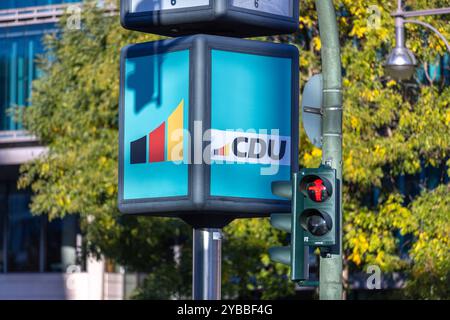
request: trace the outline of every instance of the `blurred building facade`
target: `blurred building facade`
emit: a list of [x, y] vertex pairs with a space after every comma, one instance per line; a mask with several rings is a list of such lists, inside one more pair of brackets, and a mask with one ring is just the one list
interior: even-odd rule
[[[15, 109], [20, 115], [20, 109], [30, 105], [32, 81], [41, 75], [35, 59], [44, 51], [42, 38], [45, 34], [58, 32], [58, 20], [67, 9], [77, 13], [81, 0], [0, 0], [0, 7], [0, 299], [122, 299], [126, 293], [125, 276], [123, 272], [105, 272], [105, 262], [82, 257], [82, 239], [76, 215], [49, 222], [46, 215], [33, 216], [30, 211], [31, 190], [18, 190], [17, 185], [20, 164], [35, 158], [47, 150], [36, 138], [23, 130], [22, 124], [11, 110]], [[128, 275], [128, 286], [134, 280]]]

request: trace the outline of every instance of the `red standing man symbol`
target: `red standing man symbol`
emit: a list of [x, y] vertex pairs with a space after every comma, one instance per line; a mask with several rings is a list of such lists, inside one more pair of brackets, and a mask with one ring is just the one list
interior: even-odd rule
[[312, 184], [311, 184], [307, 187], [308, 193], [311, 199], [314, 201], [318, 202], [322, 202], [326, 200], [328, 196], [327, 195], [327, 189], [325, 185], [323, 184], [323, 180], [321, 179], [318, 179], [314, 180]]

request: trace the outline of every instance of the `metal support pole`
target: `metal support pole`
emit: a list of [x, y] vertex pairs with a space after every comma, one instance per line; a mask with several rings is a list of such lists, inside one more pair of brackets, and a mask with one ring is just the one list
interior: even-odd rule
[[450, 44], [443, 34], [438, 31], [439, 30], [435, 28], [431, 25], [427, 23], [417, 20], [408, 19], [403, 21], [405, 23], [410, 23], [420, 25], [425, 27], [429, 29], [435, 33], [444, 43], [446, 46], [448, 52], [450, 53]]
[[395, 25], [396, 33], [395, 31], [396, 39], [396, 48], [405, 48], [405, 34], [404, 21], [403, 17], [396, 17], [395, 20]]
[[323, 99], [323, 125], [322, 129], [323, 143], [323, 149], [322, 163], [330, 166], [337, 170], [337, 177], [339, 185], [340, 196], [338, 226], [339, 230], [337, 244], [327, 254], [320, 257], [320, 272], [319, 291], [321, 300], [339, 300], [343, 299], [342, 268], [342, 154], [342, 118], [343, 114], [342, 103], [342, 77], [339, 36], [335, 10], [332, 0], [316, 0], [322, 49]]
[[211, 228], [202, 228], [198, 229], [193, 229], [193, 300], [221, 300], [221, 256], [222, 234], [221, 229]]
[[422, 21], [411, 19], [405, 20], [405, 17], [419, 17], [429, 15], [437, 15], [450, 14], [450, 8], [444, 8], [434, 9], [415, 11], [403, 11], [402, 4], [402, 0], [398, 0], [398, 7], [396, 12], [392, 14], [395, 18], [396, 38], [396, 48], [405, 48], [405, 31], [404, 27], [405, 23], [410, 23], [420, 25], [425, 27], [429, 29], [435, 33], [445, 44], [450, 54], [450, 44], [446, 38], [438, 30], [428, 23]]

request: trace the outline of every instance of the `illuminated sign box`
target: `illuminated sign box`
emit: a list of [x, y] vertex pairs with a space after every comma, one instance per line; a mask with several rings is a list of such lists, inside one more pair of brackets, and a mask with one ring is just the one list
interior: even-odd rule
[[198, 35], [174, 39], [131, 45], [124, 48], [121, 55], [119, 195], [119, 207], [122, 213], [181, 217], [193, 215], [240, 217], [265, 216], [271, 212], [290, 212], [290, 202], [272, 195], [271, 181], [290, 180], [292, 172], [298, 170], [298, 51], [295, 46], [214, 36]]
[[121, 22], [124, 28], [145, 32], [169, 36], [191, 35], [200, 33], [244, 37], [293, 33], [298, 29], [299, 19], [299, 0], [294, 0], [121, 0]]

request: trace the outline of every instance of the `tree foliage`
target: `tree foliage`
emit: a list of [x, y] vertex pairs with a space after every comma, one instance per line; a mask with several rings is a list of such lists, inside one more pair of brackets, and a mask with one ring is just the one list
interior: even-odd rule
[[[406, 83], [397, 83], [385, 75], [383, 64], [386, 55], [394, 45], [394, 21], [390, 15], [396, 8], [396, 1], [336, 1], [341, 37], [344, 74], [344, 240], [347, 267], [353, 270], [372, 264], [378, 265], [385, 271], [401, 270], [410, 276], [408, 293], [416, 297], [448, 298], [449, 264], [450, 258], [448, 252], [450, 208], [444, 199], [448, 199], [444, 173], [437, 183], [442, 185], [434, 191], [427, 190], [426, 181], [420, 181], [423, 194], [419, 197], [402, 197], [398, 177], [416, 175], [427, 167], [444, 168], [448, 164], [450, 145], [450, 89], [444, 79], [432, 81], [429, 70], [429, 64], [436, 63], [436, 57], [445, 53], [445, 45], [436, 36], [415, 26], [407, 26], [407, 45], [414, 53], [419, 61], [427, 62], [421, 69], [427, 73], [425, 82], [420, 83], [416, 80]], [[318, 50], [320, 46], [313, 1], [303, 1], [301, 24], [302, 31], [308, 34], [300, 45], [311, 53], [301, 56], [301, 73], [303, 81], [319, 70]], [[423, 20], [431, 23], [449, 39], [450, 33], [449, 19], [444, 17], [428, 17]], [[321, 155], [320, 151], [311, 147], [302, 149], [303, 163], [308, 166], [317, 164]], [[406, 5], [415, 10], [445, 6], [445, 1], [405, 1]], [[409, 235], [412, 240], [405, 249], [400, 246], [400, 236]], [[422, 254], [432, 250], [434, 255]], [[432, 282], [434, 290], [426, 287]], [[380, 195], [373, 201], [374, 192]], [[405, 250], [409, 258], [403, 257]], [[439, 203], [439, 207], [430, 204]]]
[[[443, 174], [436, 189], [428, 190], [425, 182], [419, 197], [403, 197], [397, 179], [402, 176], [417, 174], [427, 166], [442, 168], [449, 165], [450, 139], [450, 90], [443, 80], [438, 81], [428, 74], [426, 83], [397, 83], [385, 75], [383, 68], [384, 57], [393, 45], [394, 23], [390, 14], [395, 8], [395, 1], [335, 0], [340, 28], [344, 74], [344, 243], [346, 267], [354, 273], [371, 264], [379, 265], [384, 272], [403, 271], [408, 277], [407, 294], [412, 297], [429, 298], [449, 298], [450, 243], [450, 217], [449, 187]], [[36, 214], [48, 214], [50, 219], [78, 213], [91, 252], [105, 255], [135, 270], [148, 271], [150, 275], [136, 297], [158, 298], [187, 297], [190, 289], [191, 230], [178, 220], [151, 218], [121, 217], [116, 209], [118, 141], [117, 123], [119, 84], [119, 49], [127, 44], [155, 40], [159, 37], [123, 30], [117, 17], [105, 17], [95, 5], [89, 3], [83, 12], [82, 30], [68, 30], [62, 20], [63, 33], [46, 38], [47, 53], [42, 59], [43, 77], [34, 82], [32, 106], [27, 109], [24, 119], [27, 129], [36, 134], [49, 148], [48, 154], [22, 167], [21, 187], [31, 186], [34, 193], [31, 209]], [[225, 229], [224, 256], [224, 292], [227, 297], [266, 298], [286, 297], [293, 294], [293, 286], [287, 279], [287, 267], [270, 263], [267, 251], [269, 247], [287, 241], [284, 235], [272, 229], [266, 219], [237, 220]], [[320, 40], [314, 1], [304, 0], [301, 4], [300, 31], [292, 37], [278, 37], [282, 41], [289, 41], [301, 48], [300, 69], [302, 86], [311, 75], [320, 72]], [[428, 32], [414, 26], [408, 28], [408, 44], [419, 61], [435, 63], [437, 55], [445, 53], [445, 44]], [[320, 164], [321, 151], [313, 147], [302, 131], [300, 162], [308, 168]], [[423, 17], [450, 39], [450, 25], [445, 17]], [[445, 1], [421, 0], [407, 3], [415, 9], [445, 6]], [[401, 248], [399, 235], [409, 235], [411, 241], [405, 248]], [[181, 259], [175, 262], [173, 252], [174, 247], [181, 249]], [[374, 192], [379, 196], [372, 202]]]

